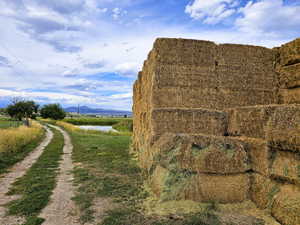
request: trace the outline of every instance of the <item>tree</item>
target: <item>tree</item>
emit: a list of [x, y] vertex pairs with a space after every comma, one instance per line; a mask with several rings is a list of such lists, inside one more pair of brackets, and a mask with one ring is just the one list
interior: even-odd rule
[[33, 118], [35, 113], [37, 113], [39, 106], [33, 101], [27, 101], [21, 100], [23, 101], [16, 101], [9, 105], [6, 109], [6, 111], [10, 117], [20, 120], [20, 121], [24, 118], [26, 118], [27, 123], [29, 124], [28, 121], [29, 118]]
[[40, 113], [43, 118], [50, 118], [56, 120], [61, 120], [65, 118], [66, 114], [66, 113], [59, 104], [47, 104], [49, 105], [45, 105], [41, 108]]

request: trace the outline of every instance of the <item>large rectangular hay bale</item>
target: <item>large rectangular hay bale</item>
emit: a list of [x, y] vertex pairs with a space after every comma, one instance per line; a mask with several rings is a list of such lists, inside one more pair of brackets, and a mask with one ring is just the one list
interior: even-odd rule
[[162, 88], [157, 88], [153, 89], [152, 98], [152, 103], [154, 108], [168, 108], [172, 107], [177, 108], [204, 108], [221, 110], [229, 108], [258, 105], [265, 105], [274, 104], [278, 103], [278, 96], [277, 89], [271, 90], [254, 89], [244, 90], [240, 90], [217, 88], [200, 88], [178, 87], [164, 87]]
[[233, 203], [242, 202], [249, 199], [249, 195], [250, 181], [248, 174], [228, 175], [217, 175], [199, 174], [194, 176], [192, 181], [190, 181], [190, 185], [186, 188], [185, 193], [185, 199], [189, 200], [193, 200], [203, 202], [212, 202], [212, 201], [220, 203]]
[[227, 88], [240, 90], [255, 89], [267, 90], [271, 90], [278, 86], [278, 81], [277, 76], [274, 70], [270, 69], [265, 71], [260, 67], [254, 67], [252, 64], [248, 65], [235, 65], [229, 64], [227, 65], [220, 65], [216, 67], [216, 77], [219, 88]]
[[279, 52], [280, 58], [279, 63], [281, 66], [292, 65], [300, 62], [300, 38], [299, 38], [292, 41], [283, 45], [279, 48]]
[[251, 187], [250, 192], [251, 200], [256, 204], [258, 208], [263, 209], [271, 209], [275, 196], [279, 193], [281, 185], [270, 179], [266, 177], [256, 173], [255, 172], [252, 176], [251, 181]]
[[161, 201], [180, 200], [190, 200], [202, 202], [212, 202], [212, 201], [220, 203], [233, 203], [242, 202], [250, 198], [249, 197], [250, 180], [248, 174], [228, 175], [222, 175], [194, 174], [187, 177], [184, 177], [158, 165], [149, 180], [149, 185], [154, 193]]
[[300, 223], [300, 192], [299, 187], [297, 187], [293, 185], [284, 185], [281, 189], [280, 194], [276, 195], [272, 208], [271, 212], [272, 216], [276, 218], [281, 224], [288, 225], [299, 225]]
[[155, 70], [154, 79], [154, 85], [159, 88], [164, 87], [189, 87], [194, 88], [205, 87], [209, 87], [213, 88], [218, 86], [218, 81], [215, 74], [215, 68], [208, 66], [190, 65], [164, 64], [158, 63]]
[[156, 63], [156, 66], [154, 74], [153, 85], [160, 88], [165, 87], [187, 87], [196, 89], [199, 88], [213, 88], [230, 89], [239, 90], [254, 89], [271, 90], [278, 86], [277, 83], [277, 76], [273, 70], [266, 71], [256, 68], [251, 65], [250, 67], [242, 65], [224, 65], [214, 66], [184, 65]]
[[242, 142], [246, 152], [248, 153], [251, 166], [251, 169], [256, 172], [267, 177], [270, 175], [270, 159], [272, 155], [272, 151], [270, 149], [266, 140], [254, 138], [240, 137], [229, 137], [234, 140], [238, 140]]
[[236, 136], [245, 136], [255, 138], [265, 138], [266, 127], [268, 121], [276, 109], [280, 105], [267, 105], [265, 106], [261, 106], [241, 107], [227, 110], [229, 116], [228, 131], [229, 135]]
[[259, 46], [244, 45], [234, 44], [220, 44], [217, 49], [217, 57], [218, 65], [238, 65], [247, 66], [255, 68], [259, 68], [259, 69], [268, 71], [272, 70], [276, 52], [271, 49]]
[[187, 171], [191, 173], [225, 174], [238, 174], [246, 172], [250, 169], [250, 161], [244, 145], [242, 141], [220, 136], [206, 135], [175, 134], [174, 134], [167, 133], [160, 136], [154, 143], [149, 151], [152, 153], [146, 157], [149, 162], [149, 167], [155, 164], [163, 166], [170, 170]]
[[300, 87], [296, 88], [288, 89], [280, 89], [279, 93], [280, 101], [285, 104], [300, 104]]
[[283, 88], [292, 88], [299, 87], [300, 85], [300, 63], [299, 63], [297, 64], [296, 64], [288, 66], [279, 67], [278, 71], [279, 75], [279, 79], [280, 87]]
[[288, 181], [295, 184], [300, 185], [300, 154], [298, 153], [283, 151], [276, 151], [275, 153], [274, 160], [271, 167], [271, 176], [275, 178], [280, 178], [280, 179]]
[[226, 137], [207, 135], [189, 135], [190, 141], [188, 145], [181, 147], [181, 157], [177, 159], [181, 168], [187, 170], [192, 171], [196, 171], [197, 173], [218, 174], [233, 174], [244, 173], [250, 169], [250, 161], [248, 157], [247, 150], [245, 145], [242, 141]]
[[152, 56], [157, 62], [166, 64], [189, 65], [214, 66], [215, 62], [216, 48], [218, 46], [214, 43], [209, 41], [203, 41], [186, 39], [164, 38], [158, 38], [155, 42], [153, 47]]
[[267, 139], [269, 143], [273, 148], [277, 148], [283, 150], [288, 150], [293, 151], [300, 152], [300, 105], [284, 105], [276, 109], [269, 121], [267, 127], [266, 139]]
[[224, 112], [214, 110], [200, 109], [185, 109], [167, 108], [162, 109], [154, 109], [151, 113], [151, 123], [152, 127], [151, 129], [153, 134], [174, 133], [193, 133], [195, 134], [200, 133], [218, 135], [222, 136], [226, 134], [227, 124], [227, 114]]

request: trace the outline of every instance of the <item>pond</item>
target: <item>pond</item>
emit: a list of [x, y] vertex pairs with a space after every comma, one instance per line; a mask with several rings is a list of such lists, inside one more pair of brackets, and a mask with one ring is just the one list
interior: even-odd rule
[[83, 126], [78, 126], [79, 128], [87, 130], [95, 130], [109, 132], [107, 131], [119, 132], [111, 127], [113, 126], [99, 126], [85, 125], [81, 125]]

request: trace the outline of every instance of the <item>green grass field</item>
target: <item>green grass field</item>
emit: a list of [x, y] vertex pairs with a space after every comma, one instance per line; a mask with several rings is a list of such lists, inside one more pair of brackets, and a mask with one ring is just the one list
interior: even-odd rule
[[105, 126], [106, 125], [111, 126], [118, 123], [122, 121], [132, 121], [132, 119], [130, 118], [104, 118], [86, 117], [79, 117], [75, 118], [66, 118], [62, 121], [67, 122], [76, 125], [101, 125]]

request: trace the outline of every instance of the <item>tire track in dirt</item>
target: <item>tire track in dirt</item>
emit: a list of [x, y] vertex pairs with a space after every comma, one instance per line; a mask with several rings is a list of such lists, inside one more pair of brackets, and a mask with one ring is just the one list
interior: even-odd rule
[[5, 216], [7, 209], [3, 206], [13, 200], [18, 199], [18, 196], [7, 196], [6, 194], [9, 190], [11, 186], [16, 180], [18, 178], [22, 177], [27, 171], [36, 161], [40, 156], [47, 145], [49, 144], [53, 137], [53, 134], [51, 130], [45, 126], [42, 127], [46, 130], [46, 136], [44, 139], [36, 149], [31, 152], [24, 160], [14, 165], [7, 174], [6, 174], [1, 178], [0, 179], [0, 224], [3, 225], [13, 225], [22, 224], [23, 221], [24, 223], [24, 219], [19, 217], [13, 216]]
[[57, 184], [51, 197], [50, 203], [44, 208], [42, 213], [38, 216], [45, 219], [44, 225], [61, 225], [65, 224], [72, 225], [81, 225], [78, 221], [78, 211], [76, 206], [72, 198], [74, 195], [75, 190], [72, 183], [73, 179], [73, 175], [72, 172], [73, 168], [72, 157], [71, 159], [73, 147], [70, 137], [67, 132], [56, 126], [50, 126], [58, 130], [63, 134], [65, 143], [63, 150], [63, 156], [57, 181]]

